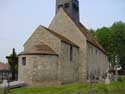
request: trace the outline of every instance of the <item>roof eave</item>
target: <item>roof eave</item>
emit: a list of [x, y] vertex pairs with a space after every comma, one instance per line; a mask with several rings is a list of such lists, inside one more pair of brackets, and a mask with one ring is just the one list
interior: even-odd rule
[[25, 55], [53, 55], [58, 56], [58, 54], [54, 53], [22, 53], [18, 54], [18, 56]]
[[106, 55], [107, 55], [106, 51], [101, 49], [101, 48], [97, 46], [88, 40], [86, 41], [88, 42], [92, 45], [99, 49], [101, 51]]

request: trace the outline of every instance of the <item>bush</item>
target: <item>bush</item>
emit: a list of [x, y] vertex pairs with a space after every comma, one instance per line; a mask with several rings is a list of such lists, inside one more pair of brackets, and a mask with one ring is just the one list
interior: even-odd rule
[[0, 89], [0, 94], [10, 94], [10, 92], [8, 88], [3, 88], [5, 89]]
[[124, 76], [120, 76], [119, 78], [118, 76], [118, 81], [121, 82], [125, 82], [125, 77]]

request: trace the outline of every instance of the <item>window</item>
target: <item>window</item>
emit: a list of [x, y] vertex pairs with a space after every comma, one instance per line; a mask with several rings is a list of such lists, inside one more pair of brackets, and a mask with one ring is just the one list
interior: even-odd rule
[[73, 4], [73, 8], [77, 11], [79, 11], [79, 7], [75, 4]]
[[74, 47], [70, 46], [70, 61], [72, 61], [73, 57], [73, 48]]
[[96, 55], [98, 55], [98, 50], [96, 48]]
[[62, 3], [61, 5], [58, 5], [58, 8], [63, 7]]
[[22, 65], [26, 65], [26, 57], [22, 57]]
[[65, 3], [64, 6], [66, 8], [70, 7], [69, 6], [69, 3]]

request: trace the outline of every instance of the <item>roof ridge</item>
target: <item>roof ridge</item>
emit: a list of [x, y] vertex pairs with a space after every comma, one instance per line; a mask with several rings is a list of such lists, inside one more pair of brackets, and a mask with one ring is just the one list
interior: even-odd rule
[[[105, 50], [102, 46], [93, 35], [89, 32], [88, 29], [85, 28], [80, 22], [79, 24], [86, 30], [87, 30], [86, 32], [88, 35], [86, 36], [90, 35], [90, 36], [94, 41], [97, 45], [95, 45], [92, 41], [92, 44], [96, 46], [99, 46], [99, 49], [103, 51], [105, 53], [107, 52]], [[91, 42], [90, 40], [87, 41]], [[82, 30], [81, 29], [81, 31], [82, 31]], [[84, 31], [83, 32], [84, 34]]]
[[74, 46], [78, 47], [78, 45], [77, 45], [67, 38], [60, 34], [44, 26], [40, 25], [42, 27], [47, 30], [51, 33], [53, 34], [60, 39], [65, 42]]
[[64, 8], [61, 8], [66, 14], [73, 22], [84, 35], [86, 36], [87, 40], [88, 41], [93, 45], [100, 49], [102, 51], [106, 54], [106, 52], [104, 48], [102, 46], [97, 40], [98, 39], [94, 39], [96, 38], [91, 34], [90, 34], [89, 30], [84, 27], [86, 26], [82, 26], [84, 25], [79, 22], [77, 22], [74, 20], [73, 19], [67, 12]]
[[48, 45], [44, 43], [42, 44], [38, 44], [34, 45], [29, 49], [33, 49], [32, 50], [24, 51], [19, 54], [20, 55], [37, 55], [35, 54], [40, 55], [44, 54], [48, 55], [46, 54], [53, 55], [57, 55], [57, 53]]

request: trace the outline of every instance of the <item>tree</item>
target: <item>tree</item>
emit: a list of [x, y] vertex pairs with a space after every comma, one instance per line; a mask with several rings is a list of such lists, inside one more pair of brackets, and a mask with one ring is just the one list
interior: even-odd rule
[[112, 25], [111, 29], [113, 33], [113, 38], [115, 49], [115, 51], [117, 55], [119, 58], [120, 65], [123, 65], [121, 66], [125, 68], [125, 23], [124, 23], [120, 21], [121, 22], [116, 22]]
[[119, 60], [119, 64], [125, 68], [125, 23], [124, 23], [120, 21], [121, 22], [116, 22], [110, 27], [103, 27], [99, 29], [95, 30], [94, 35], [94, 37], [95, 35], [97, 39], [105, 49], [107, 52], [109, 59], [112, 64], [115, 64], [115, 59], [117, 55], [117, 59]]
[[8, 60], [9, 66], [10, 64], [10, 69], [12, 73], [12, 80], [15, 80], [17, 78], [18, 70], [18, 57], [15, 51], [15, 49], [13, 49], [12, 54], [6, 57]]

